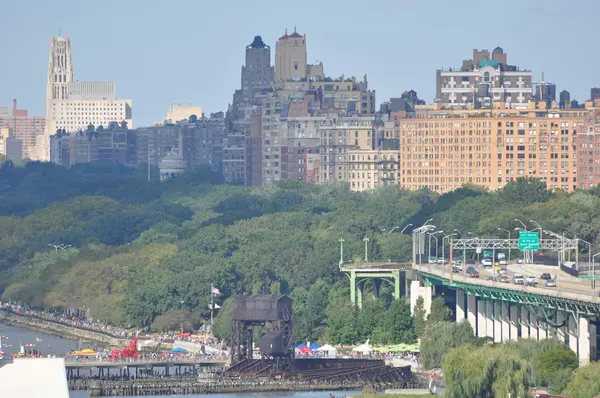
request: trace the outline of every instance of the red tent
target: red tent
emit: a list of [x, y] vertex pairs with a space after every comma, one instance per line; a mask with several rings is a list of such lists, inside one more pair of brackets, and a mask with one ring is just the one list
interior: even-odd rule
[[312, 351], [309, 347], [305, 346], [302, 347], [298, 350], [303, 353], [312, 353]]

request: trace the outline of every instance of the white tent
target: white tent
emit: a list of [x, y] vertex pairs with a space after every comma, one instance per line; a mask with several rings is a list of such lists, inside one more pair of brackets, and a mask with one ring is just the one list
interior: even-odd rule
[[334, 347], [330, 345], [326, 344], [317, 349], [318, 352], [322, 352], [326, 354], [329, 357], [335, 357], [337, 354], [337, 349]]
[[368, 346], [368, 342], [364, 344], [358, 346], [353, 349], [353, 352], [358, 352], [364, 354], [370, 354], [373, 350], [372, 348]]

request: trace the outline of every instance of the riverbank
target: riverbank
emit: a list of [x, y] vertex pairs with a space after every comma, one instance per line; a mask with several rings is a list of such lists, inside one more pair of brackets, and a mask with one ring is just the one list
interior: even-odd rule
[[0, 321], [9, 326], [20, 327], [34, 331], [72, 340], [79, 340], [103, 346], [118, 347], [122, 347], [128, 343], [129, 339], [120, 339], [97, 332], [73, 327], [53, 322], [30, 316], [11, 313], [1, 310]]

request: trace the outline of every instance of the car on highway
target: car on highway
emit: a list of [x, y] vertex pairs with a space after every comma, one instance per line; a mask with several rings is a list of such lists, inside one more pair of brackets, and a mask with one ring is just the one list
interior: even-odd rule
[[462, 271], [463, 269], [462, 265], [460, 264], [456, 264], [452, 266], [454, 267], [452, 268], [456, 268], [458, 271]]
[[482, 265], [485, 266], [492, 266], [493, 264], [493, 262], [491, 258], [483, 258], [481, 262]]
[[466, 273], [469, 274], [476, 271], [476, 269], [474, 267], [470, 266], [466, 269]]
[[499, 282], [504, 283], [508, 283], [510, 282], [510, 278], [506, 275], [501, 275], [498, 279]]
[[440, 264], [445, 264], [445, 259], [443, 257], [439, 257], [437, 260], [437, 263]]
[[528, 286], [536, 286], [538, 282], [537, 283], [537, 278], [534, 276], [528, 276], [525, 282], [525, 285]]
[[525, 281], [524, 275], [520, 274], [517, 274], [513, 275], [513, 283], [517, 285], [523, 285]]
[[456, 266], [454, 266], [453, 265], [452, 270], [453, 273], [457, 273], [461, 272], [462, 269]]
[[498, 260], [498, 265], [507, 265], [507, 260], [505, 259], [502, 259]]
[[545, 286], [548, 287], [556, 287], [557, 285], [555, 280], [554, 279], [550, 279], [546, 281]]
[[506, 274], [507, 270], [506, 268], [502, 268], [497, 272], [501, 275], [502, 275]]
[[472, 271], [474, 272], [469, 273], [469, 276], [472, 278], [479, 278], [480, 275], [478, 271], [476, 270]]
[[552, 279], [552, 275], [551, 277], [550, 273], [542, 273], [540, 277], [540, 279], [545, 280], [550, 280]]
[[517, 260], [517, 264], [523, 264], [524, 262], [523, 258], [518, 258]]

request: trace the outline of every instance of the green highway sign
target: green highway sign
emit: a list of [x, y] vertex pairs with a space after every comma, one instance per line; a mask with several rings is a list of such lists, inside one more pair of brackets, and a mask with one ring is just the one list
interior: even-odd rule
[[538, 232], [520, 232], [518, 243], [518, 250], [530, 250], [535, 251], [539, 250], [539, 239]]

